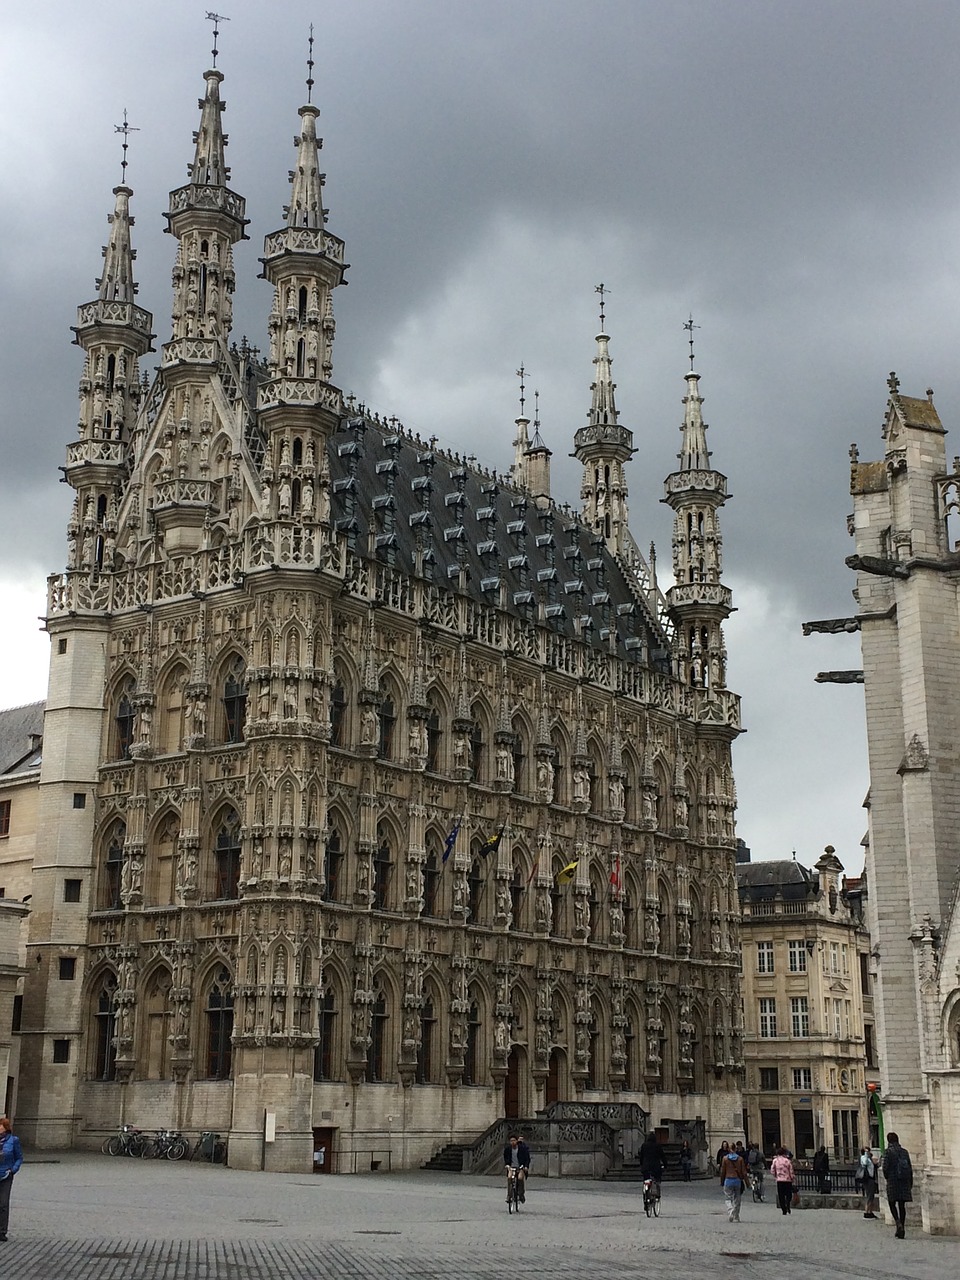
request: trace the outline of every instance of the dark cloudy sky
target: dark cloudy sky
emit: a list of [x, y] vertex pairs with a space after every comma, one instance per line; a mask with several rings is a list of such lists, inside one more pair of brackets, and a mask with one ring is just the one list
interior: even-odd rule
[[[937, 0], [592, 0], [272, 0], [225, 0], [220, 46], [233, 188], [246, 197], [251, 240], [237, 249], [236, 333], [262, 343], [271, 290], [256, 278], [264, 234], [280, 225], [304, 88], [307, 26], [314, 23], [330, 229], [347, 240], [350, 287], [338, 290], [334, 381], [375, 408], [503, 470], [510, 464], [520, 361], [539, 390], [543, 435], [554, 452], [554, 496], [577, 502], [580, 468], [566, 456], [589, 407], [597, 285], [604, 281], [619, 409], [639, 448], [631, 469], [631, 526], [641, 547], [654, 540], [669, 572], [670, 511], [658, 503], [678, 445], [686, 351], [682, 322], [692, 311], [711, 448], [734, 496], [724, 512], [725, 574], [740, 609], [727, 626], [730, 686], [742, 693], [745, 734], [735, 747], [740, 833], [759, 857], [796, 855], [809, 864], [831, 842], [850, 871], [859, 871], [867, 783], [860, 688], [815, 686], [816, 670], [860, 666], [857, 639], [801, 638], [800, 621], [850, 613], [848, 445], [878, 457], [888, 371], [896, 368], [909, 395], [931, 386], [948, 429], [960, 407], [957, 365], [960, 216], [958, 148], [960, 5]], [[162, 233], [168, 191], [183, 182], [212, 40], [200, 2], [39, 3], [7, 7], [0, 32], [0, 282], [0, 418], [4, 463], [0, 479], [0, 706], [44, 696], [46, 639], [35, 632], [46, 574], [62, 568], [69, 493], [57, 482], [66, 444], [74, 438], [81, 354], [69, 344], [76, 305], [93, 297], [121, 153], [113, 127], [129, 109], [140, 302], [153, 311], [158, 343], [168, 339], [173, 241]]]

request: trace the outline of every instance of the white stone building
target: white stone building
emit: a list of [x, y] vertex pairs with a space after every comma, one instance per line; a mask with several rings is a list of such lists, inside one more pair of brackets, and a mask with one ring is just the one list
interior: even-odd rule
[[[52, 645], [22, 1030], [18, 1131], [36, 1146], [91, 1145], [121, 1121], [228, 1133], [233, 1165], [305, 1171], [322, 1147], [325, 1167], [414, 1166], [442, 1145], [563, 1100], [640, 1103], [668, 1133], [684, 1128], [710, 1145], [738, 1125], [742, 1066], [731, 741], [739, 731], [739, 699], [726, 688], [722, 624], [733, 606], [721, 578], [720, 510], [727, 486], [707, 452], [697, 372], [687, 373], [680, 462], [667, 479], [676, 585], [663, 594], [629, 531], [626, 500], [632, 433], [618, 421], [606, 332], [597, 336], [590, 410], [573, 446], [583, 466], [582, 512], [561, 508], [550, 495], [549, 450], [520, 410], [509, 477], [443, 452], [386, 418], [345, 401], [332, 379], [333, 296], [344, 275], [344, 243], [326, 229], [314, 104], [303, 105], [286, 218], [264, 241], [266, 353], [230, 343], [233, 245], [247, 234], [244, 200], [226, 184], [220, 70], [207, 71], [189, 182], [171, 193], [168, 225], [175, 241], [171, 327], [155, 372], [145, 371], [154, 319], [134, 298], [129, 187], [118, 186], [98, 296], [79, 308], [80, 424], [64, 473], [76, 492], [65, 573], [51, 579], [47, 623]], [[66, 992], [60, 958], [76, 957], [75, 980]]]

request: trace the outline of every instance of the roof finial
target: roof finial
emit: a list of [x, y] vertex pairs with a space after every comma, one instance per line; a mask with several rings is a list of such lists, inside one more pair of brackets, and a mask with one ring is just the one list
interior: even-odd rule
[[693, 333], [694, 329], [699, 329], [701, 326], [694, 324], [691, 312], [687, 321], [682, 326], [688, 333], [688, 339], [690, 350], [690, 370], [694, 371], [694, 338]]
[[216, 68], [218, 49], [217, 45], [219, 33], [219, 22], [231, 20], [225, 15], [221, 15], [213, 11], [206, 11], [206, 20], [213, 22], [213, 29], [214, 43], [212, 51], [213, 67]]
[[526, 371], [522, 361], [520, 367], [516, 372], [516, 376], [520, 379], [520, 412], [521, 418], [524, 414], [525, 394], [525, 379]]
[[308, 71], [308, 77], [306, 83], [308, 92], [307, 99], [308, 104], [312, 103], [312, 90], [315, 82], [313, 77], [314, 61], [313, 56], [314, 34], [314, 26], [311, 22], [309, 30], [309, 51], [307, 63]]
[[130, 126], [128, 122], [127, 109], [125, 108], [123, 114], [123, 124], [119, 126], [114, 126], [115, 132], [123, 135], [122, 152], [122, 162], [121, 167], [122, 173], [121, 184], [126, 186], [126, 170], [128, 163], [127, 159], [128, 141], [129, 132], [140, 131], [137, 127]]
[[534, 395], [535, 402], [534, 421], [534, 425], [535, 433], [539, 431], [540, 424], [539, 413], [539, 390], [535, 388]]
[[601, 282], [594, 290], [600, 295], [600, 329], [601, 333], [605, 333], [605, 295], [611, 291]]

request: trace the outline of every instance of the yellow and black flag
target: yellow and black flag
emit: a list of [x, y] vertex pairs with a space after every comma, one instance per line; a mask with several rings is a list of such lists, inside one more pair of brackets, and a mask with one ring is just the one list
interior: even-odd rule
[[578, 867], [579, 859], [575, 859], [563, 867], [556, 875], [556, 881], [558, 885], [563, 885], [569, 883], [575, 879]]
[[504, 824], [496, 834], [488, 838], [480, 847], [478, 851], [479, 856], [484, 857], [490, 854], [498, 851], [505, 829]]

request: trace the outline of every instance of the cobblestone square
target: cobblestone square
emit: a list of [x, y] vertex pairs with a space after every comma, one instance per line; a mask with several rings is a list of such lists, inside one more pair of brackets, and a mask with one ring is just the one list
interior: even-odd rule
[[728, 1224], [716, 1183], [665, 1184], [661, 1218], [646, 1220], [640, 1207], [639, 1186], [532, 1178], [526, 1205], [518, 1216], [507, 1216], [500, 1179], [413, 1173], [344, 1177], [255, 1174], [216, 1167], [65, 1154], [58, 1163], [26, 1163], [14, 1188], [9, 1242], [0, 1246], [3, 1273], [24, 1280], [278, 1280], [318, 1277], [370, 1280], [434, 1277], [493, 1280], [520, 1269], [560, 1280], [582, 1274], [597, 1280], [706, 1276], [744, 1280], [776, 1273], [778, 1280], [831, 1280], [868, 1275], [874, 1280], [942, 1280], [957, 1273], [960, 1251], [956, 1239], [930, 1238], [909, 1227], [906, 1241], [894, 1241], [892, 1226], [841, 1210], [801, 1210], [784, 1219], [773, 1203], [744, 1203], [741, 1224]]

